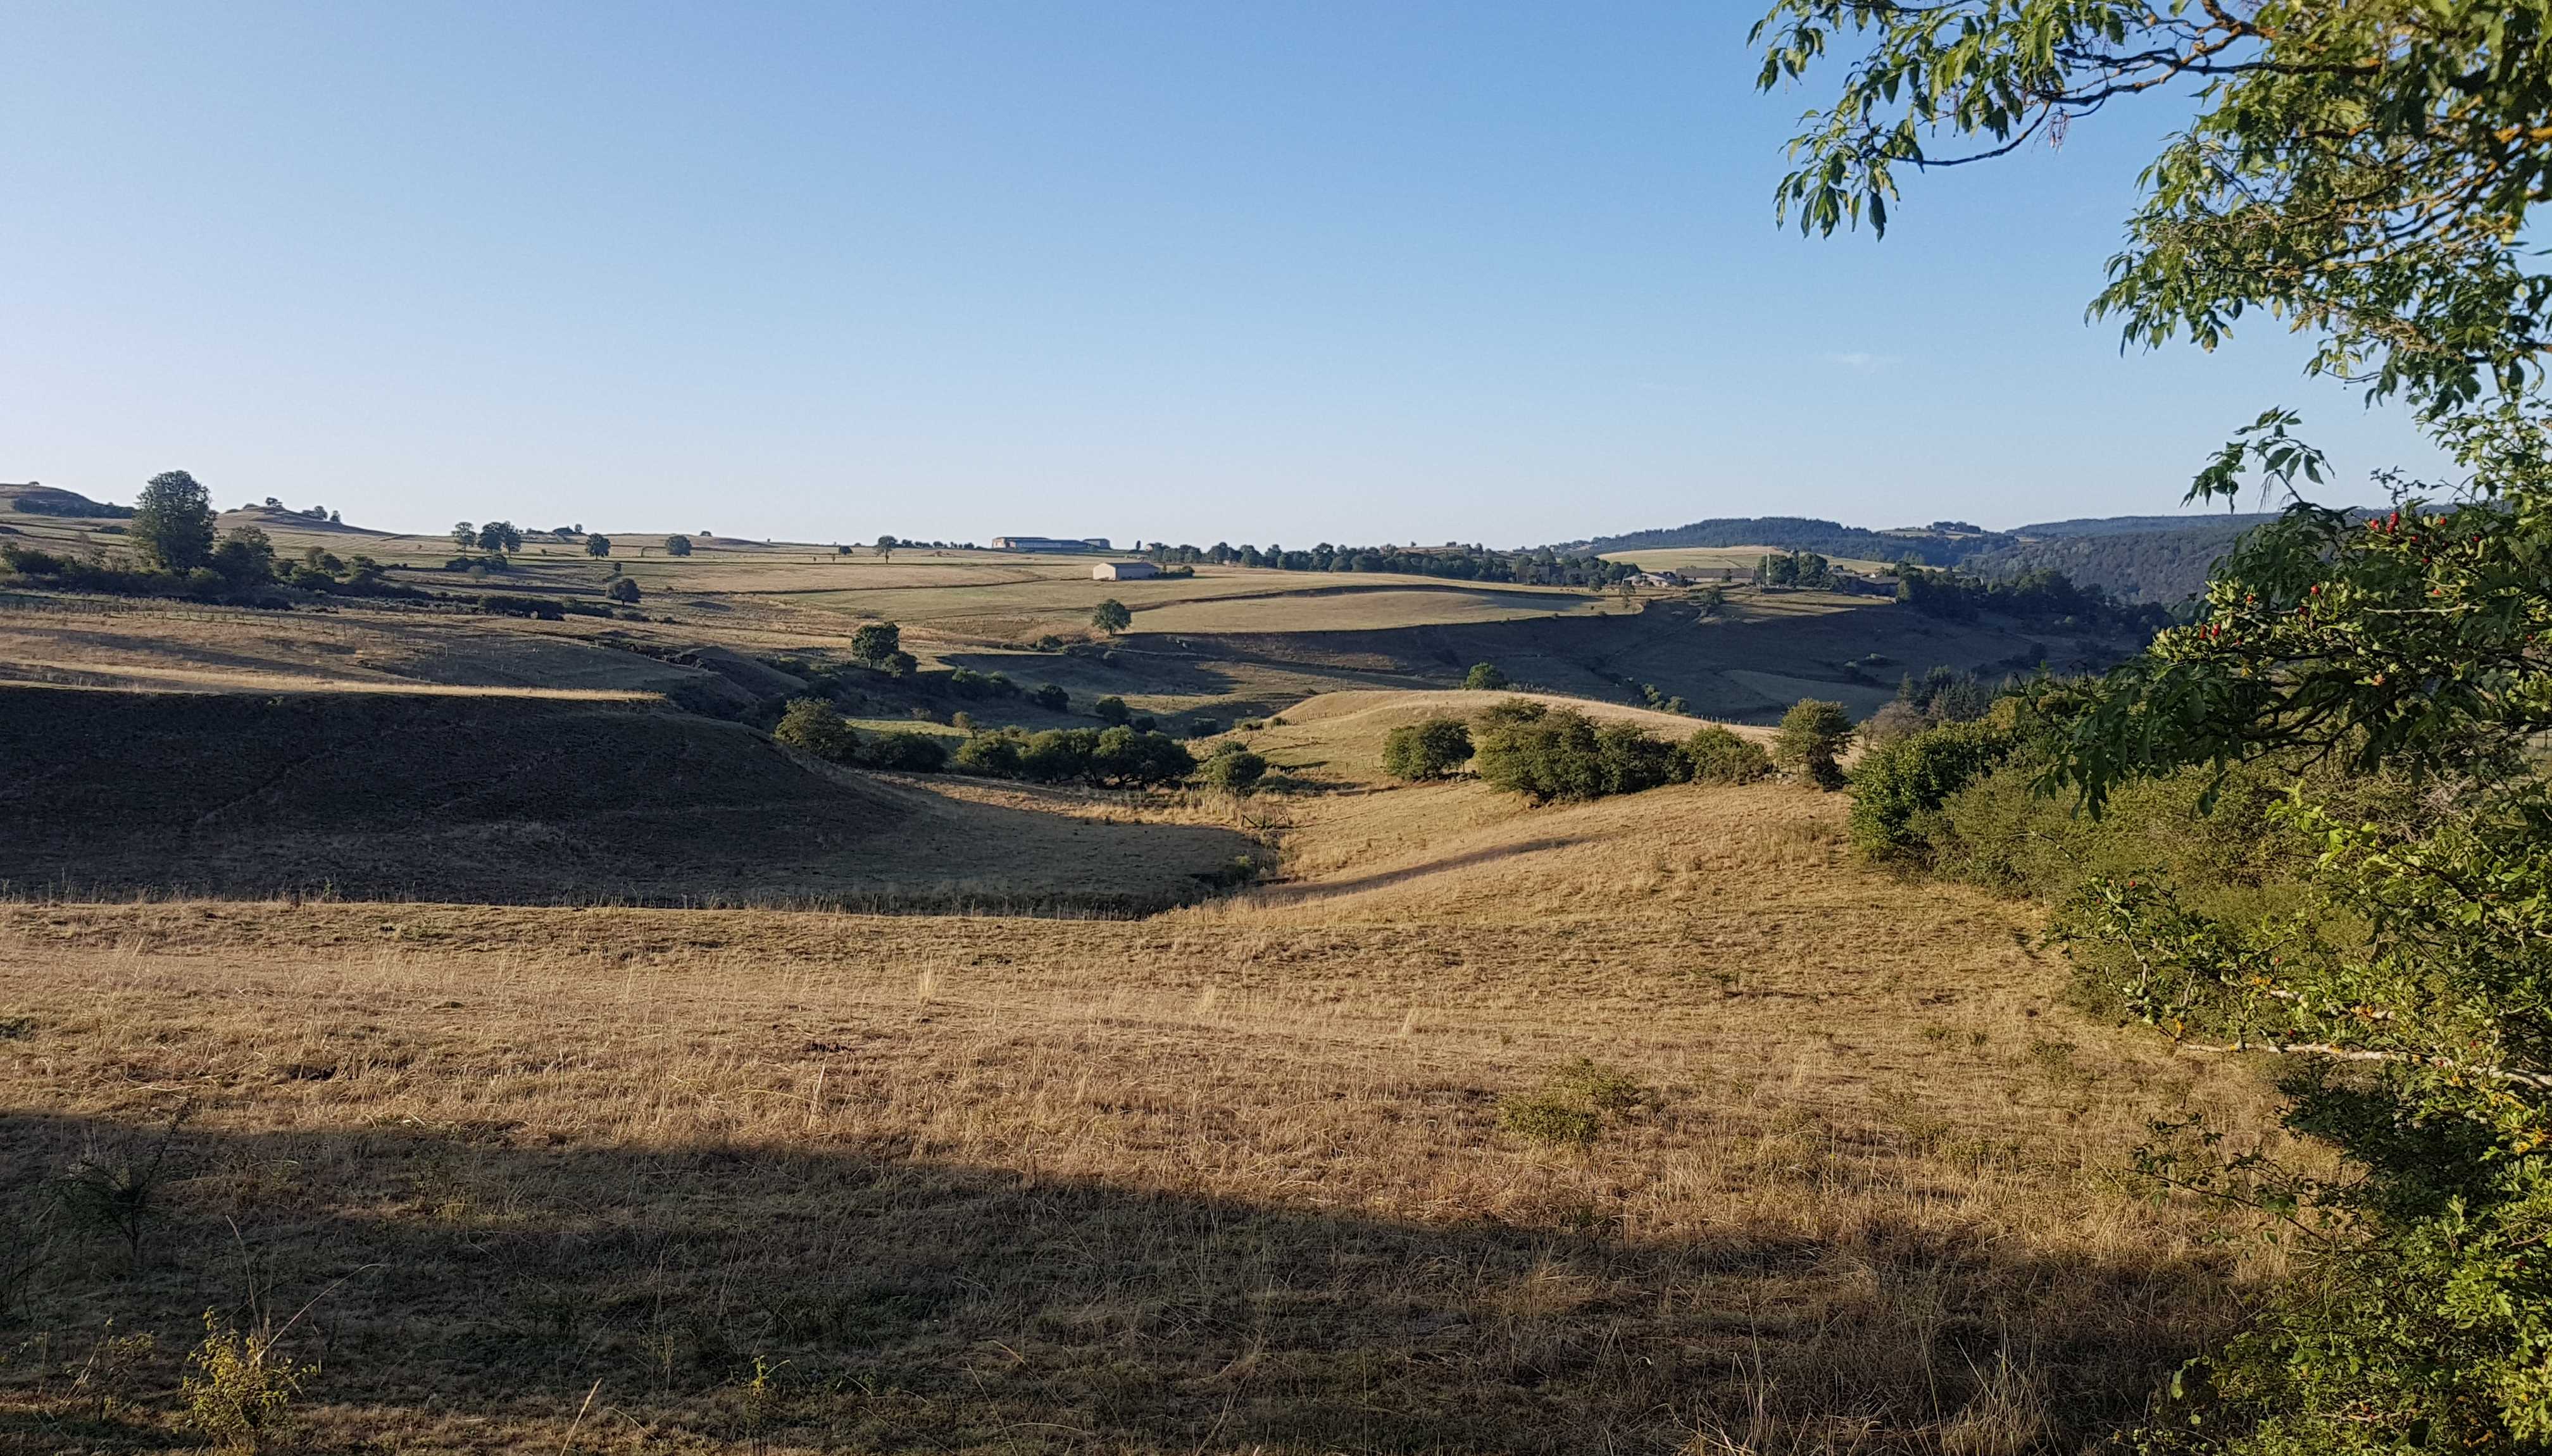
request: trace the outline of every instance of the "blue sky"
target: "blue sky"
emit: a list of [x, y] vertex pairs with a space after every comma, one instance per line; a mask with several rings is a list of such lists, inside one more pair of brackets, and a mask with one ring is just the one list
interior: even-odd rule
[[1745, 38], [1751, 3], [1671, 6], [1301, 5], [29, 5], [0, 9], [0, 472], [122, 499], [159, 468], [189, 468], [226, 503], [272, 495], [377, 525], [434, 530], [457, 518], [822, 540], [1042, 533], [1172, 540], [1541, 543], [1725, 515], [1807, 514], [1883, 527], [1955, 516], [1985, 524], [2172, 509], [2209, 448], [2271, 403], [2297, 406], [2353, 483], [2375, 467], [2431, 463], [2408, 425], [2297, 370], [2304, 349], [2264, 323], [2223, 352], [2127, 353], [2084, 313], [2168, 109], [2112, 112], [2054, 150], [1920, 181], [1886, 240], [1808, 241], [1775, 226], [1768, 198], [1805, 93], [1759, 95]]

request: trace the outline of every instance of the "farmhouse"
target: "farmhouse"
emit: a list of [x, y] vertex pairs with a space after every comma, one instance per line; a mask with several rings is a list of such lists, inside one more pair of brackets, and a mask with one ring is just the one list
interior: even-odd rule
[[1124, 580], [1152, 578], [1160, 575], [1160, 569], [1150, 562], [1128, 561], [1098, 564], [1093, 568], [1092, 578], [1098, 580]]
[[1072, 539], [1031, 536], [1002, 536], [993, 539], [992, 549], [1003, 551], [1053, 553], [1074, 553], [1111, 550], [1111, 541], [1107, 538]]

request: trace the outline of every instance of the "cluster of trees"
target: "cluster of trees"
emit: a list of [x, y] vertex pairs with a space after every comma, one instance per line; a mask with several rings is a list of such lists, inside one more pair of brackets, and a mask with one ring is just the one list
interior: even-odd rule
[[1637, 567], [1603, 560], [1592, 553], [1565, 554], [1547, 548], [1526, 551], [1500, 551], [1477, 545], [1448, 544], [1441, 547], [1351, 547], [1322, 543], [1308, 550], [1222, 543], [1207, 547], [1155, 544], [1144, 555], [1158, 565], [1192, 564], [1236, 565], [1298, 572], [1402, 573], [1503, 583], [1606, 587], [1638, 572]]
[[1833, 585], [1837, 579], [1830, 561], [1826, 556], [1810, 551], [1773, 552], [1762, 557], [1754, 572], [1754, 579], [1759, 584], [1782, 587], [1821, 588]]
[[957, 751], [954, 766], [962, 773], [1039, 782], [1076, 782], [1111, 788], [1154, 787], [1183, 781], [1198, 770], [1196, 761], [1188, 748], [1164, 734], [1121, 724], [1101, 729], [1050, 729], [1032, 734], [1012, 727], [971, 736]]
[[2210, 519], [2176, 528], [2026, 540], [1969, 558], [1967, 568], [1987, 576], [2046, 571], [2059, 572], [2088, 589], [2098, 589], [2125, 603], [2175, 606], [2202, 593], [2211, 569], [2259, 519], [2252, 515], [2229, 520]]
[[67, 518], [128, 520], [137, 512], [135, 507], [90, 500], [74, 492], [48, 488], [16, 496], [12, 503], [13, 510], [22, 513]]
[[1856, 836], [1869, 848], [2058, 897], [2074, 963], [2107, 1004], [2186, 1047], [2276, 1060], [2300, 1157], [2226, 1147], [2203, 1114], [2160, 1131], [2138, 1162], [2149, 1187], [2252, 1213], [2289, 1252], [2241, 1330], [2172, 1377], [2136, 1449], [2248, 1456], [2543, 1449], [2552, 1445], [2552, 792], [2539, 752], [2552, 719], [2552, 399], [2545, 390], [2552, 294], [2531, 217], [2552, 167], [2543, 79], [2552, 72], [2552, 0], [2319, 0], [2194, 5], [1958, 0], [1922, 6], [1780, 0], [1764, 27], [1766, 86], [1842, 63], [1842, 96], [1811, 112], [1778, 196], [1812, 231], [1885, 220], [1900, 173], [2003, 153], [2140, 93], [2195, 98], [2165, 138], [2096, 307], [2145, 345], [2184, 335], [2213, 348], [2242, 321], [2270, 314], [2313, 340], [2311, 365], [2400, 400], [2456, 466], [2450, 483], [2392, 478], [2397, 509], [2372, 519], [2300, 499], [2329, 469], [2290, 412], [2264, 412], [2194, 475], [2192, 502], [2285, 488], [2292, 503], [2220, 559], [2193, 617], [2097, 681], [2046, 684], [1971, 723], [1940, 725], [1872, 754], [1857, 774]]
[[519, 552], [522, 544], [522, 533], [508, 521], [493, 521], [478, 525], [466, 521], [456, 522], [450, 533], [450, 539], [463, 551], [478, 550], [500, 556]]
[[[1888, 561], [1911, 558], [1928, 565], [1950, 566], [1980, 550], [2011, 543], [2011, 537], [1975, 532], [1961, 522], [1935, 523], [1928, 534], [1870, 530], [1814, 518], [1758, 517], [1754, 518], [1716, 518], [1673, 528], [1646, 531], [1578, 544], [1578, 548], [1591, 554], [1686, 548], [1769, 547], [1836, 558]], [[1943, 530], [1944, 526], [1959, 528], [1955, 533]]]
[[832, 763], [908, 772], [936, 772], [947, 766], [948, 752], [938, 736], [906, 729], [864, 735], [847, 722], [833, 705], [817, 698], [800, 698], [790, 701], [773, 733], [774, 740]]
[[1704, 726], [1682, 743], [1666, 743], [1630, 722], [1599, 724], [1574, 708], [1554, 708], [1531, 699], [1510, 697], [1468, 720], [1437, 716], [1392, 729], [1384, 743], [1383, 768], [1392, 777], [1411, 781], [1445, 779], [1469, 765], [1483, 781], [1539, 802], [1586, 800], [1686, 781], [1747, 782], [1770, 773], [1772, 763], [1761, 748], [1721, 725]]
[[1861, 741], [1874, 746], [1889, 743], [1943, 723], [1971, 721], [1983, 715], [1995, 696], [1974, 675], [1946, 667], [1935, 667], [1918, 678], [1909, 673], [1902, 678], [1896, 697], [1861, 726]]
[[314, 547], [299, 563], [279, 563], [269, 536], [253, 525], [218, 533], [208, 490], [183, 470], [153, 476], [138, 496], [126, 535], [139, 560], [113, 563], [99, 557], [79, 558], [7, 544], [0, 546], [0, 559], [12, 572], [71, 589], [142, 595], [187, 595], [208, 600], [256, 601], [266, 588], [279, 584], [306, 590], [361, 595], [421, 597], [426, 594], [384, 581], [379, 564], [360, 555], [348, 563]]
[[1898, 603], [1929, 615], [1954, 620], [1967, 620], [1985, 610], [2025, 620], [2048, 621], [2070, 618], [2151, 633], [2168, 626], [2172, 619], [2167, 609], [2153, 603], [2119, 603], [2098, 586], [2081, 587], [2061, 571], [2039, 570], [1988, 577], [1958, 570], [1932, 569], [1906, 561], [1896, 566]]
[[321, 506], [314, 506], [304, 509], [297, 509], [286, 506], [277, 497], [269, 496], [264, 499], [264, 506], [269, 510], [296, 516], [315, 521], [341, 524], [341, 517], [337, 511]]

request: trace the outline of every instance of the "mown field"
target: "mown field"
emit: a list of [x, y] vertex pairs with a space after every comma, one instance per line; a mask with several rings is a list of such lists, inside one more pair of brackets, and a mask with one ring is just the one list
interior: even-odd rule
[[[342, 1451], [2019, 1451], [2071, 1449], [2138, 1408], [2154, 1378], [2230, 1319], [2245, 1269], [2196, 1214], [2133, 1197], [2113, 1176], [2146, 1122], [2186, 1098], [2259, 1109], [2242, 1069], [2183, 1060], [2071, 1010], [2024, 908], [1857, 867], [1840, 848], [1841, 800], [1779, 786], [1679, 788], [1539, 812], [1469, 782], [1395, 788], [1374, 778], [1370, 750], [1389, 723], [1461, 701], [1377, 695], [1306, 703], [1259, 741], [1302, 787], [1245, 811], [1285, 846], [1283, 875], [1239, 896], [1130, 921], [418, 903], [12, 902], [0, 912], [0, 1224], [12, 1239], [0, 1441], [24, 1450], [170, 1450], [193, 1445], [176, 1387], [205, 1328], [291, 1324], [277, 1357], [313, 1366], [288, 1404], [303, 1449]], [[50, 1181], [102, 1168], [140, 1189], [136, 1240], [47, 1195]]]

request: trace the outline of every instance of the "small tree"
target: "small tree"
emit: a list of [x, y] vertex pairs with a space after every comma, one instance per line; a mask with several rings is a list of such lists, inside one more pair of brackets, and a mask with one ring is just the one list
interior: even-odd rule
[[876, 539], [875, 546], [883, 560], [891, 562], [893, 551], [903, 544], [898, 538], [892, 535], [882, 535]]
[[1066, 689], [1056, 684], [1049, 683], [1041, 685], [1027, 694], [1027, 700], [1037, 706], [1055, 712], [1067, 711], [1069, 704], [1069, 695]]
[[[458, 549], [466, 551], [476, 548], [478, 536], [478, 530], [476, 524], [465, 520], [455, 523], [450, 532], [450, 538]], [[275, 503], [269, 498], [268, 504]]]
[[855, 660], [873, 666], [884, 666], [901, 650], [900, 629], [896, 623], [866, 623], [857, 628], [852, 635], [850, 651]]
[[1092, 625], [1113, 636], [1125, 630], [1131, 623], [1131, 612], [1119, 601], [1112, 598], [1102, 602], [1095, 610], [1091, 618]]
[[1846, 780], [1836, 761], [1853, 738], [1856, 726], [1841, 703], [1803, 698], [1787, 712], [1779, 725], [1770, 753], [1771, 760], [1787, 773], [1822, 789], [1840, 788]]
[[676, 534], [665, 538], [665, 549], [670, 557], [687, 557], [692, 554], [692, 543], [688, 536]]
[[1393, 728], [1386, 737], [1382, 758], [1382, 769], [1394, 778], [1414, 781], [1446, 778], [1472, 759], [1474, 749], [1469, 729], [1459, 719], [1439, 717]]
[[207, 489], [182, 469], [156, 474], [141, 490], [129, 529], [130, 538], [160, 570], [182, 574], [207, 565], [214, 548], [214, 514]]
[[606, 588], [605, 593], [608, 599], [625, 604], [634, 605], [642, 599], [642, 591], [635, 579], [625, 575], [613, 579]]
[[1492, 663], [1482, 662], [1471, 667], [1464, 677], [1463, 688], [1470, 690], [1501, 690], [1510, 685], [1510, 679], [1502, 670]]
[[1102, 721], [1113, 726], [1127, 724], [1132, 715], [1129, 707], [1120, 696], [1111, 695], [1100, 698], [1093, 706], [1093, 714]]
[[611, 551], [611, 543], [608, 537], [598, 534], [586, 535], [585, 542], [585, 550], [589, 557], [597, 559], [607, 558]]
[[792, 699], [772, 735], [776, 741], [834, 763], [850, 763], [859, 756], [859, 737], [834, 707], [818, 698]]
[[224, 577], [234, 591], [245, 591], [271, 581], [275, 573], [275, 554], [270, 539], [261, 528], [244, 526], [225, 533], [210, 557], [210, 567]]

